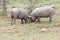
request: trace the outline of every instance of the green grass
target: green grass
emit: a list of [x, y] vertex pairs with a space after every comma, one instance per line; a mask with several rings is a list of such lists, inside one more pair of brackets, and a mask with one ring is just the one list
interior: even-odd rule
[[[41, 23], [32, 23], [24, 24], [20, 24], [20, 21], [18, 19], [16, 23], [17, 24], [11, 25], [11, 19], [7, 17], [0, 17], [0, 36], [1, 40], [60, 40], [60, 32], [58, 31], [59, 32], [55, 31], [56, 30], [60, 29], [60, 27], [58, 27], [53, 31], [41, 32], [40, 33], [41, 28], [49, 28], [47, 29], [52, 30], [56, 27], [54, 27], [55, 24], [59, 24], [60, 22], [60, 18], [57, 18], [60, 16], [57, 16], [57, 13], [53, 18], [53, 20], [50, 24], [47, 18], [43, 20], [44, 19], [41, 19]], [[56, 21], [56, 19], [57, 19], [57, 20]]]
[[60, 35], [59, 37], [60, 33], [48, 32], [50, 33], [33, 33], [25, 35], [20, 35], [20, 33], [4, 33], [0, 34], [2, 35], [1, 38], [2, 36], [2, 40], [8, 40], [6, 39], [11, 40], [59, 40], [60, 39]]
[[[59, 3], [60, 5], [60, 0], [52, 0], [54, 1], [53, 5], [55, 5], [56, 9], [56, 14], [54, 15], [51, 23], [49, 23], [49, 19], [47, 18], [41, 19], [41, 23], [32, 23], [24, 24], [20, 24], [20, 20], [17, 20], [16, 23], [17, 24], [11, 25], [11, 20], [9, 14], [10, 16], [9, 12], [8, 13], [8, 17], [2, 16], [4, 17], [0, 16], [0, 40], [60, 40], [60, 29], [60, 25], [59, 26], [58, 28], [58, 26], [54, 26], [54, 25], [60, 24], [60, 9], [59, 6], [60, 8]], [[9, 0], [9, 4], [7, 4], [7, 11], [8, 11], [10, 10], [12, 6], [21, 7], [25, 8], [26, 7], [30, 4], [29, 3], [27, 0]], [[34, 2], [36, 7], [40, 7], [40, 5], [49, 5], [50, 4], [50, 0], [42, 0], [36, 3], [35, 4], [34, 0], [32, 1]], [[41, 32], [39, 31], [43, 28], [46, 28], [50, 31], [45, 32]], [[38, 4], [38, 5], [37, 6], [37, 4]], [[1, 12], [1, 11], [0, 10], [0, 12]]]

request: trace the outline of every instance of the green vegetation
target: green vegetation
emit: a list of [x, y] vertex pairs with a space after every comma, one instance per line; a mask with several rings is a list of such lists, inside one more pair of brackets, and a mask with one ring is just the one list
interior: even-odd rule
[[[11, 22], [10, 18], [0, 17], [0, 36], [1, 40], [59, 40], [60, 38], [60, 33], [59, 29], [60, 31], [60, 26], [58, 27], [59, 26], [54, 26], [55, 24], [59, 24], [60, 23], [60, 19], [55, 16], [54, 16], [53, 20], [50, 24], [46, 19], [42, 20], [41, 18], [42, 22], [42, 23], [37, 24], [39, 23], [32, 23], [24, 24], [20, 24], [20, 20], [16, 20], [16, 24], [12, 25], [11, 26]], [[43, 28], [46, 28], [50, 31], [44, 32], [39, 31]], [[56, 19], [57, 19], [57, 20], [56, 21]]]
[[[32, 0], [32, 2], [33, 6], [34, 4], [33, 9], [37, 7], [49, 5], [51, 4], [55, 6], [56, 7], [55, 12], [57, 13], [53, 16], [53, 20], [50, 24], [48, 20], [50, 19], [46, 18], [41, 19], [41, 23], [32, 23], [24, 24], [20, 24], [20, 20], [16, 20], [16, 24], [12, 25], [11, 26], [11, 21], [9, 11], [11, 8], [11, 7], [15, 6], [16, 7], [22, 7], [28, 9], [28, 8], [30, 4], [29, 0], [9, 0], [8, 5], [7, 3], [7, 7], [8, 15], [7, 13], [8, 16], [7, 17], [1, 16], [0, 17], [0, 40], [60, 40], [60, 0]], [[46, 28], [50, 31], [43, 32], [39, 31], [43, 28]], [[0, 8], [2, 8], [2, 6], [0, 3]], [[0, 9], [0, 14], [2, 11], [2, 9]], [[59, 24], [59, 25], [58, 26], [58, 24]]]

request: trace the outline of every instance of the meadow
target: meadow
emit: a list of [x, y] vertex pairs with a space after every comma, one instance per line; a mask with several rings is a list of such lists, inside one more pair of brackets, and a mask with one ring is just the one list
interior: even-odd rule
[[[20, 23], [20, 20], [16, 20], [16, 24], [13, 25], [11, 25], [11, 18], [10, 18], [10, 15], [9, 12], [7, 13], [8, 16], [0, 16], [0, 40], [60, 40], [60, 6], [59, 6], [60, 2], [59, 2], [60, 0], [54, 0], [54, 3], [53, 4], [56, 7], [55, 12], [56, 14], [53, 16], [52, 21], [51, 23], [49, 23], [49, 18], [41, 18], [41, 23], [35, 23], [35, 22], [33, 23], [22, 24]], [[25, 8], [28, 5], [29, 2], [27, 0], [24, 1], [21, 1], [21, 0], [11, 0], [11, 1], [9, 1], [9, 4], [7, 4], [7, 7], [8, 8], [7, 11], [9, 11], [11, 8], [12, 6], [21, 7]], [[46, 5], [46, 4], [49, 4], [49, 1], [47, 0], [47, 1], [46, 0], [41, 2], [41, 5]], [[36, 4], [37, 7], [39, 7], [40, 4]], [[17, 3], [17, 2], [19, 2]], [[26, 2], [25, 2], [26, 1]], [[1, 10], [1, 9], [0, 9]], [[0, 12], [1, 12], [1, 11]]]

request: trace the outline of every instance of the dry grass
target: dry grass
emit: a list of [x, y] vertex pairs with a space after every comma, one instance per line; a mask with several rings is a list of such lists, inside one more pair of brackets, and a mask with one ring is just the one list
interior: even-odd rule
[[[60, 15], [59, 17], [60, 13], [59, 15], [59, 9], [55, 12], [58, 13], [53, 16], [53, 20], [50, 24], [48, 21], [48, 19], [41, 19], [41, 23], [37, 24], [39, 23], [32, 23], [24, 24], [20, 24], [20, 20], [17, 20], [16, 24], [15, 25], [11, 25], [11, 21], [9, 17], [1, 17], [0, 15], [0, 40], [60, 40]], [[43, 28], [45, 28], [49, 31], [45, 31], [41, 32], [42, 27]]]
[[[36, 23], [22, 24], [21, 25], [18, 19], [15, 25], [11, 25], [10, 22], [10, 18], [1, 17], [0, 20], [0, 40], [60, 40], [60, 34], [59, 30], [60, 32], [60, 27], [55, 27], [53, 26], [58, 26], [54, 24], [59, 24], [60, 23], [59, 18], [56, 17], [58, 16], [54, 16], [52, 23], [49, 23], [47, 19], [47, 22], [45, 18], [42, 22], [42, 23], [37, 24], [39, 23], [36, 24]], [[40, 32], [41, 28], [46, 28], [50, 31], [44, 32]], [[41, 20], [42, 20], [42, 19], [41, 18]], [[57, 20], [56, 21], [56, 19], [57, 19]]]

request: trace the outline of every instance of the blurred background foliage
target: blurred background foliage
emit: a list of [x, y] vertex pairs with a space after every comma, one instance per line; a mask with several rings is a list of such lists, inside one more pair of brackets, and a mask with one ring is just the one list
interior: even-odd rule
[[[60, 7], [60, 0], [6, 0], [6, 5], [7, 11], [11, 9], [13, 6], [23, 8], [27, 9], [30, 14], [32, 10], [38, 7], [42, 6], [53, 5], [57, 8]], [[2, 1], [4, 0], [0, 0], [0, 10], [4, 9], [3, 8], [3, 2]]]

